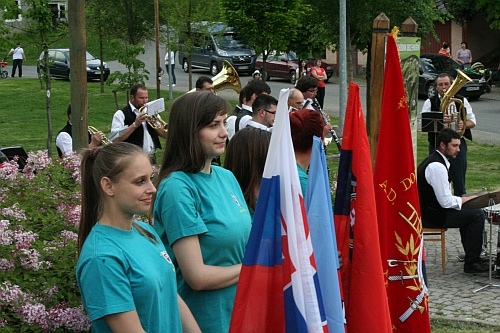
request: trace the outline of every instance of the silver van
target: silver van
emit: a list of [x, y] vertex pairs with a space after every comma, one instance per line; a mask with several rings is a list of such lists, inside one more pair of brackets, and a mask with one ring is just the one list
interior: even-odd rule
[[[225, 60], [229, 61], [239, 74], [245, 73], [250, 74], [254, 73], [256, 56], [254, 49], [248, 46], [238, 38], [237, 34], [234, 32], [223, 23], [218, 23], [209, 26], [208, 31], [204, 33], [197, 29], [193, 29], [192, 33], [192, 45], [191, 49], [192, 59], [192, 68], [206, 69], [214, 76], [218, 74], [222, 67], [222, 62]], [[180, 40], [179, 60], [185, 73], [189, 71], [189, 60], [184, 45], [187, 44]]]

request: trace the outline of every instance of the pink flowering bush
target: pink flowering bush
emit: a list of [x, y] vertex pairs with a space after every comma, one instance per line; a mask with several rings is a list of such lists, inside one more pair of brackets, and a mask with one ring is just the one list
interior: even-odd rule
[[20, 173], [16, 161], [4, 162], [0, 168], [0, 332], [86, 332], [90, 330], [90, 321], [84, 312], [75, 276], [75, 270], [77, 259], [77, 234], [80, 212], [79, 171], [80, 155], [72, 154], [62, 159], [49, 159], [46, 151], [29, 152], [26, 165]]

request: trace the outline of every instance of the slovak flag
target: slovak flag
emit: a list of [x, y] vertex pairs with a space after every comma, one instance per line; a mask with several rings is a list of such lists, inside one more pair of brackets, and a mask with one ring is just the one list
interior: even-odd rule
[[229, 332], [329, 332], [322, 304], [314, 256], [292, 143], [287, 105], [289, 89], [281, 89], [276, 117], [265, 167], [252, 228], [247, 246], [239, 279]]

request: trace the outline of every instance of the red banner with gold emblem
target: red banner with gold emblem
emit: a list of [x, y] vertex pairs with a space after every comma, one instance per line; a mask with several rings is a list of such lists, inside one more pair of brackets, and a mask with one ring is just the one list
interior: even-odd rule
[[396, 42], [392, 36], [388, 36], [387, 42], [381, 117], [374, 171], [374, 182], [382, 261], [393, 330], [401, 332], [430, 332], [427, 291], [424, 279], [423, 258], [422, 227], [418, 193], [407, 102]]

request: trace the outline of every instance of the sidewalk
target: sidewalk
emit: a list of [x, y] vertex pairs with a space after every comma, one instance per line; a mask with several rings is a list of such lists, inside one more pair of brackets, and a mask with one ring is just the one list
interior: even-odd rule
[[[458, 262], [457, 255], [463, 253], [463, 248], [460, 241], [459, 229], [448, 229], [446, 233], [446, 274], [442, 274], [440, 242], [425, 242], [427, 277], [429, 292], [429, 312], [431, 318], [442, 318], [454, 320], [478, 322], [498, 326], [500, 332], [500, 288], [490, 286], [480, 291], [474, 292], [489, 282], [487, 273], [475, 276], [463, 273], [463, 262]], [[499, 226], [493, 225], [492, 252], [496, 254], [497, 244], [497, 231]], [[492, 277], [492, 284], [500, 285], [500, 279]], [[489, 234], [490, 224], [486, 223], [485, 228]]]

